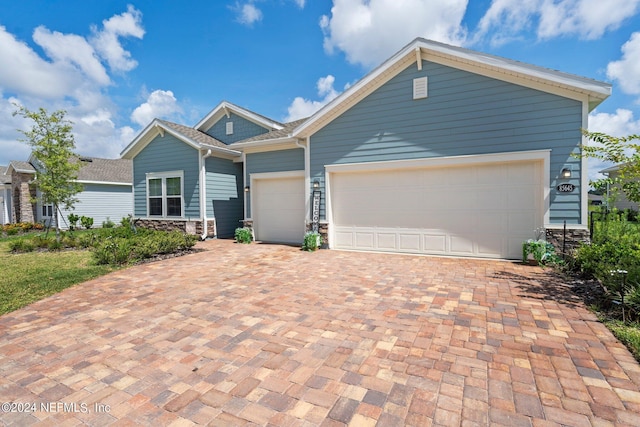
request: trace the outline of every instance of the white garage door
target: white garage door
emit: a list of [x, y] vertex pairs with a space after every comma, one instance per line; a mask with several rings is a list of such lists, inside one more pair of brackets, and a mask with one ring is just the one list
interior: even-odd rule
[[304, 178], [298, 177], [285, 177], [287, 178], [263, 179], [256, 179], [252, 181], [252, 214], [254, 230], [257, 240], [267, 242], [290, 243], [301, 244], [304, 237], [305, 227], [305, 201]]
[[542, 226], [542, 162], [511, 162], [468, 166], [358, 172], [330, 173], [330, 182], [333, 235], [332, 247], [347, 249], [517, 259], [521, 257], [522, 241], [533, 237], [535, 229]]

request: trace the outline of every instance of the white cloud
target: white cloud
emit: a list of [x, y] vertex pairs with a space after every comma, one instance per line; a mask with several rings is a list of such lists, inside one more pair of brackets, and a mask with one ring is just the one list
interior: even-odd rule
[[428, 0], [334, 0], [330, 16], [324, 15], [319, 22], [324, 34], [324, 48], [327, 53], [332, 53], [337, 50], [344, 51], [349, 62], [361, 64], [367, 67], [376, 65], [418, 36], [456, 45], [462, 44], [465, 37], [465, 32], [461, 25], [467, 6], [467, 0], [432, 1]]
[[137, 65], [130, 53], [124, 50], [119, 40], [124, 37], [141, 37], [145, 34], [141, 24], [141, 13], [130, 6], [126, 12], [103, 21], [102, 29], [93, 28], [92, 37], [88, 39], [76, 34], [65, 34], [40, 26], [34, 30], [33, 41], [42, 48], [44, 55], [37, 53], [30, 45], [18, 39], [0, 25], [0, 118], [0, 164], [6, 164], [10, 159], [27, 160], [29, 148], [25, 143], [15, 142], [21, 136], [15, 129], [28, 129], [32, 122], [24, 120], [19, 122], [10, 114], [16, 109], [10, 102], [15, 102], [32, 110], [43, 107], [50, 113], [62, 109], [67, 111], [67, 118], [73, 122], [73, 131], [76, 141], [78, 154], [115, 157], [130, 140], [129, 128], [119, 128], [115, 123], [115, 108], [104, 89], [113, 82], [106, 67], [108, 63], [110, 71], [126, 71]]
[[64, 63], [46, 61], [37, 54], [25, 43], [18, 40], [2, 26], [0, 26], [0, 69], [0, 89], [8, 92], [40, 97], [48, 99], [63, 97], [73, 89], [80, 76], [72, 67]]
[[615, 61], [609, 63], [607, 67], [607, 76], [618, 81], [623, 92], [635, 95], [640, 95], [640, 32], [636, 32], [631, 35], [629, 40], [623, 45], [621, 49], [623, 53], [622, 59]]
[[607, 113], [598, 113], [596, 110], [589, 115], [589, 130], [592, 132], [599, 132], [618, 137], [623, 136], [627, 136], [633, 134], [640, 134], [640, 118], [636, 119], [634, 117], [634, 113], [627, 109], [617, 109], [615, 114]]
[[[614, 114], [608, 113], [600, 113], [596, 111], [592, 112], [589, 116], [589, 131], [604, 133], [609, 135], [618, 137], [636, 134], [640, 134], [640, 118], [636, 119], [632, 111], [625, 109], [617, 109]], [[589, 158], [588, 163], [589, 179], [593, 181], [605, 177], [598, 172], [613, 165], [599, 159]], [[594, 142], [589, 143], [594, 145]]]
[[93, 27], [94, 36], [92, 37], [91, 42], [100, 56], [105, 59], [113, 71], [129, 71], [137, 66], [137, 61], [133, 60], [130, 53], [123, 48], [119, 39], [121, 37], [135, 37], [141, 40], [145, 33], [141, 23], [142, 15], [140, 11], [136, 10], [133, 6], [129, 5], [127, 11], [119, 15], [115, 15], [107, 20], [103, 20], [103, 29], [99, 30], [95, 27]]
[[301, 9], [305, 7], [306, 0], [294, 0], [295, 2]]
[[41, 25], [34, 31], [33, 38], [36, 43], [41, 46], [49, 58], [55, 62], [61, 64], [71, 64], [76, 66], [97, 83], [101, 85], [106, 85], [110, 83], [110, 79], [105, 69], [97, 57], [93, 48], [86, 39], [80, 36], [71, 34], [63, 34], [59, 32], [52, 32]]
[[550, 39], [555, 37], [576, 35], [584, 39], [596, 39], [602, 36], [605, 32], [617, 29], [625, 19], [632, 17], [637, 12], [640, 0], [558, 0], [493, 0], [489, 8], [479, 23], [475, 40], [477, 41], [489, 34], [492, 44], [500, 44], [510, 40], [522, 37], [522, 33], [534, 29], [539, 39]]
[[167, 118], [175, 115], [181, 112], [181, 108], [179, 107], [176, 99], [172, 91], [156, 90], [149, 95], [147, 101], [136, 108], [131, 115], [131, 120], [141, 126], [146, 126], [155, 118]]
[[335, 76], [329, 75], [325, 77], [321, 77], [316, 84], [318, 95], [323, 98], [319, 101], [309, 100], [297, 96], [288, 108], [288, 114], [284, 121], [288, 122], [303, 118], [310, 116], [337, 97], [341, 93], [334, 89]]
[[244, 25], [251, 26], [256, 22], [261, 21], [263, 17], [262, 11], [256, 7], [253, 1], [248, 2], [243, 4], [236, 3], [234, 9], [238, 15], [237, 17], [237, 21]]

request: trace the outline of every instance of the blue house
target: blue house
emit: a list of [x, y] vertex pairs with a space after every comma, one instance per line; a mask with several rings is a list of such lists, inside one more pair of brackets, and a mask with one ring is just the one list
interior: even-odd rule
[[176, 227], [206, 236], [230, 236], [241, 223], [252, 227], [257, 240], [300, 244], [305, 230], [318, 226], [329, 248], [499, 258], [519, 258], [523, 241], [533, 237], [536, 230], [543, 230], [549, 240], [557, 241], [565, 223], [572, 241], [587, 238], [588, 181], [585, 161], [575, 156], [584, 140], [580, 130], [588, 127], [588, 114], [611, 94], [610, 84], [422, 39], [416, 39], [312, 116], [292, 123], [280, 123], [226, 102], [220, 104], [193, 128], [155, 119], [123, 152], [123, 157], [133, 159], [134, 171], [135, 215], [152, 225]]

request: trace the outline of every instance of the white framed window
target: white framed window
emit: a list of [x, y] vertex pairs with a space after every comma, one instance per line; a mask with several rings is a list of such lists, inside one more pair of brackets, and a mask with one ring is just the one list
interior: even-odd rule
[[231, 121], [227, 122], [226, 123], [226, 135], [232, 135], [233, 133], [233, 122]]
[[42, 204], [41, 209], [41, 214], [42, 218], [51, 218], [53, 215], [53, 204]]
[[184, 217], [184, 171], [173, 171], [171, 172], [147, 173], [146, 177], [147, 187], [147, 215], [150, 217]]

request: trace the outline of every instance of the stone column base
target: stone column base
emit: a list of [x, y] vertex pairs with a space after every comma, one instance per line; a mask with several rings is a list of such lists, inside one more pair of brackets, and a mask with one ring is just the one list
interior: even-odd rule
[[562, 254], [564, 245], [564, 254], [571, 254], [579, 247], [581, 243], [589, 243], [590, 239], [589, 234], [590, 234], [588, 229], [583, 229], [567, 228], [565, 236], [564, 230], [561, 226], [560, 228], [545, 228], [545, 239], [554, 246], [557, 254]]

